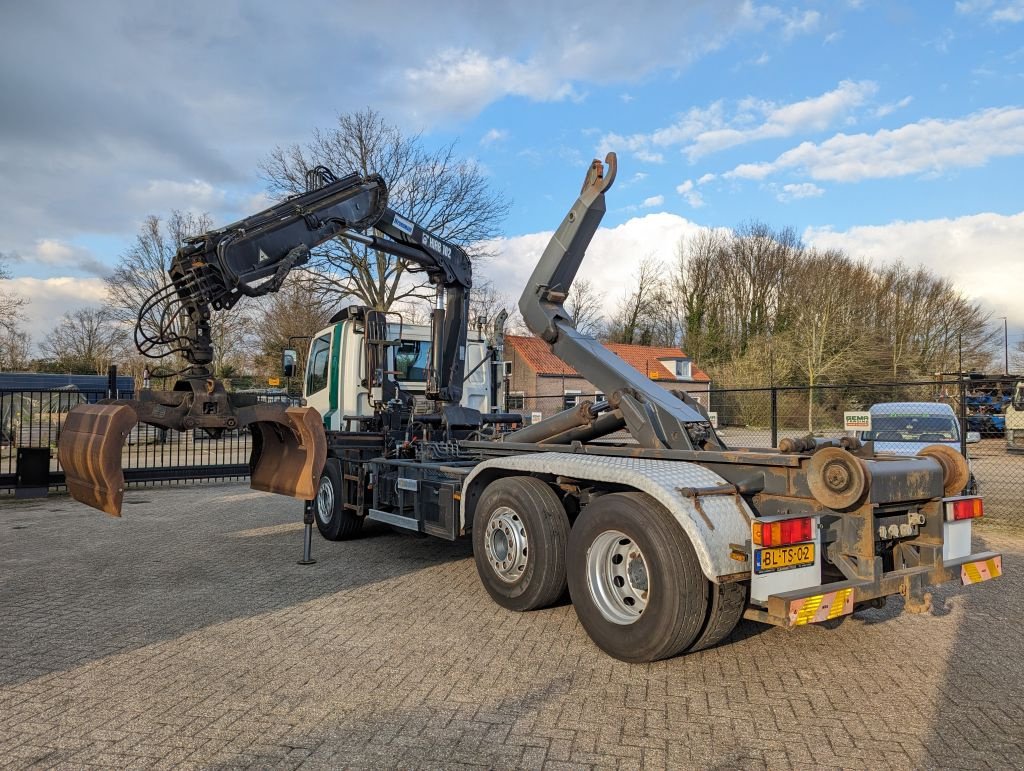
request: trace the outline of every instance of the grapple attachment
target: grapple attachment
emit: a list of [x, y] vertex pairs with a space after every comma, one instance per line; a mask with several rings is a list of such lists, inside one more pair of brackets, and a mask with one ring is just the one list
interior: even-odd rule
[[[310, 501], [315, 497], [319, 479], [326, 460], [326, 437], [319, 412], [309, 407], [287, 407], [283, 404], [257, 404], [238, 409], [235, 413], [224, 417], [223, 423], [235, 427], [251, 426], [253, 446], [250, 458], [250, 486], [255, 489]], [[122, 466], [122, 449], [127, 437], [142, 415], [149, 418], [152, 406], [135, 401], [123, 401], [118, 403], [78, 405], [69, 412], [58, 441], [58, 458], [64, 471], [69, 492], [75, 500], [115, 516], [120, 516], [125, 484]], [[146, 423], [167, 427], [168, 421], [159, 423], [146, 419]], [[183, 421], [175, 421], [171, 427], [181, 430]]]
[[136, 412], [129, 406], [110, 404], [83, 404], [75, 407], [70, 411], [61, 431], [58, 446], [58, 459], [65, 472], [67, 488], [74, 499], [115, 516], [120, 516], [125, 483], [121, 463], [122, 448], [129, 433], [138, 421]]

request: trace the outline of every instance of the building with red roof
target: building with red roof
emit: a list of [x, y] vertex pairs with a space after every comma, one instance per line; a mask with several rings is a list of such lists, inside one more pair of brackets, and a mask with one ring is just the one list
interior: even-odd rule
[[[508, 366], [508, 411], [530, 414], [540, 412], [543, 418], [572, 407], [584, 400], [599, 400], [605, 397], [573, 368], [554, 355], [543, 341], [533, 336], [506, 335], [504, 356]], [[709, 407], [708, 394], [711, 382], [708, 375], [694, 364], [681, 348], [610, 343], [604, 346], [651, 380], [663, 384], [666, 388], [686, 391], [705, 407]]]

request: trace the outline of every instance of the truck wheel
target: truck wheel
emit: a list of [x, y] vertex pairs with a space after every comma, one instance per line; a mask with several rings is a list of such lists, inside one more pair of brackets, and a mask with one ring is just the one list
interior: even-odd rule
[[475, 512], [472, 531], [474, 556], [478, 572], [485, 589], [499, 605], [514, 611], [526, 611], [550, 606], [564, 594], [566, 587], [565, 551], [570, 529], [567, 514], [560, 500], [547, 484], [533, 477], [515, 476], [498, 479], [484, 489]]
[[340, 465], [336, 459], [330, 457], [326, 462], [319, 482], [315, 506], [315, 518], [318, 530], [325, 539], [335, 541], [353, 538], [362, 530], [363, 518], [356, 516], [354, 512], [344, 507], [345, 497], [341, 476]]
[[578, 618], [595, 644], [611, 656], [632, 663], [649, 662], [677, 655], [698, 640], [708, 614], [708, 582], [702, 574], [693, 546], [672, 515], [658, 502], [644, 493], [618, 493], [603, 495], [584, 509], [570, 532], [568, 552], [568, 587]]
[[708, 616], [702, 631], [694, 643], [687, 649], [688, 654], [715, 646], [729, 635], [739, 623], [746, 605], [747, 589], [745, 585], [733, 582], [716, 584], [708, 581], [709, 588]]

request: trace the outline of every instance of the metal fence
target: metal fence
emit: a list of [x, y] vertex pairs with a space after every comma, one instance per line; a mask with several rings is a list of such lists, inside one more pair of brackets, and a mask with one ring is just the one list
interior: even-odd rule
[[[247, 430], [227, 431], [218, 439], [211, 439], [201, 430], [178, 432], [140, 424], [132, 430], [122, 450], [122, 464], [127, 482], [135, 486], [200, 480], [243, 478], [249, 475], [248, 461], [251, 448], [251, 435]], [[50, 452], [50, 485], [61, 486], [64, 478], [57, 457], [56, 448], [62, 426], [69, 410], [77, 404], [96, 402], [107, 397], [106, 391], [84, 391], [73, 389], [53, 390], [0, 390], [0, 490], [15, 490], [17, 483], [18, 450], [22, 448], [48, 448]], [[120, 398], [132, 398], [132, 393], [119, 393]], [[257, 395], [264, 401], [276, 398]]]
[[[916, 402], [948, 405], [955, 417], [954, 435], [940, 430], [938, 426], [917, 426], [906, 408], [889, 408], [889, 414], [908, 418], [904, 426], [889, 427], [903, 430], [876, 437], [876, 451], [914, 454], [921, 443], [948, 442], [959, 448], [968, 458], [990, 521], [1024, 526], [1024, 452], [1014, 454], [1008, 447], [1005, 423], [1006, 408], [1013, 394], [1013, 379], [954, 379], [941, 381], [829, 385], [809, 387], [773, 387], [711, 390], [708, 394], [694, 394], [715, 416], [719, 433], [729, 447], [774, 448], [782, 438], [803, 436], [836, 437], [845, 435], [844, 412], [867, 410], [873, 405]], [[595, 393], [568, 393], [561, 396], [512, 396], [507, 410], [522, 412], [528, 421], [550, 416], [581, 401], [601, 398]]]

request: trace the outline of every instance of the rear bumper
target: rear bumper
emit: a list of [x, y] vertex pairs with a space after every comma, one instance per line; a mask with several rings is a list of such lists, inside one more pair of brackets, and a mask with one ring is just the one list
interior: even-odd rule
[[1002, 573], [1002, 555], [994, 552], [979, 552], [962, 557], [938, 561], [933, 565], [921, 565], [885, 573], [875, 579], [862, 579], [848, 580], [774, 594], [768, 597], [766, 609], [751, 608], [746, 611], [745, 618], [781, 626], [790, 627], [832, 619], [852, 613], [857, 605], [901, 594], [906, 600], [906, 610], [913, 612], [922, 612], [930, 609], [930, 595], [922, 591], [926, 585], [935, 585], [957, 580], [964, 586], [998, 578]]

